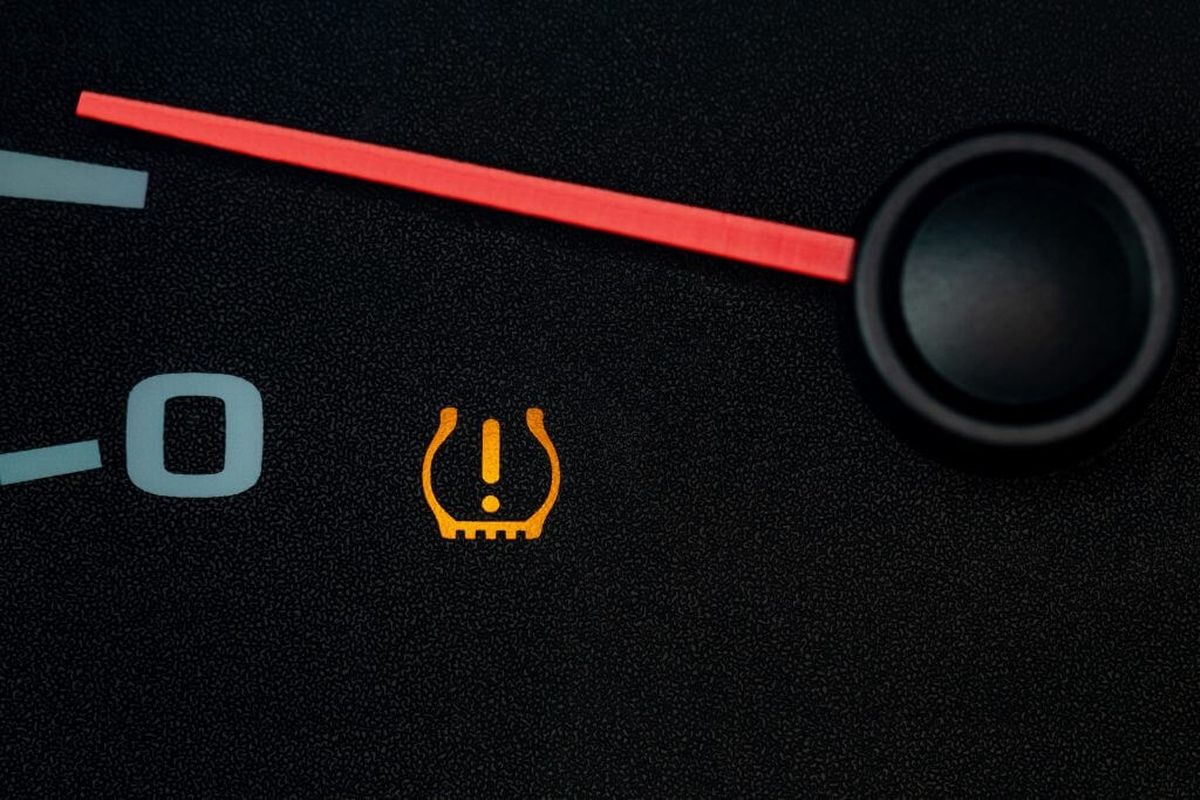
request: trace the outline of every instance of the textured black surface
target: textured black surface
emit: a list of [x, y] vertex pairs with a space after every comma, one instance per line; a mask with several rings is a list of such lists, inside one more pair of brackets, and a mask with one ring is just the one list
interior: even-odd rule
[[[239, 115], [847, 233], [880, 185], [921, 148], [974, 126], [1016, 122], [1065, 127], [1110, 147], [1144, 178], [1175, 227], [1184, 271], [1197, 262], [1196, 14], [1192, 3], [937, 3], [820, 3], [771, 8], [592, 4], [267, 5], [0, 4], [0, 147], [150, 170], [149, 207], [141, 213], [0, 199], [0, 451], [99, 436], [103, 471], [0, 489], [0, 788], [13, 795], [715, 795], [1045, 793], [1194, 795], [1197, 789], [1200, 389], [1189, 293], [1179, 352], [1157, 400], [1127, 434], [1094, 461], [1045, 477], [1005, 480], [969, 475], [920, 457], [867, 411], [844, 369], [835, 330], [843, 289], [81, 123], [71, 113], [82, 88]], [[140, 493], [123, 474], [124, 397], [140, 378], [193, 369], [247, 377], [265, 397], [267, 462], [258, 487], [224, 500], [173, 500]], [[514, 446], [522, 409], [540, 405], [563, 461], [563, 494], [537, 543], [443, 543], [419, 491], [419, 461], [445, 404], [462, 409], [461, 470], [441, 478], [466, 509], [476, 502], [478, 461], [469, 438], [484, 415], [499, 415]], [[536, 462], [503, 478], [497, 493], [536, 504], [546, 479]], [[182, 425], [173, 445], [206, 438], [198, 426]]]

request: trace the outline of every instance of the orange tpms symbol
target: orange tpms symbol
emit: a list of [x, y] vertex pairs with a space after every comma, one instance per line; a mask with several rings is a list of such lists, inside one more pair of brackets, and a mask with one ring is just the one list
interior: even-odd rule
[[[441, 409], [439, 427], [425, 453], [422, 469], [422, 486], [425, 498], [437, 521], [441, 536], [448, 540], [481, 538], [514, 540], [523, 536], [527, 541], [540, 537], [545, 520], [557, 499], [561, 481], [560, 464], [556, 450], [544, 427], [544, 415], [542, 409], [530, 408], [526, 411], [526, 424], [530, 432], [546, 452], [550, 464], [551, 476], [550, 488], [546, 498], [534, 514], [524, 520], [457, 520], [449, 514], [437, 499], [432, 486], [432, 468], [434, 459], [439, 449], [457, 427], [457, 408], [449, 407]], [[484, 441], [482, 471], [485, 481], [492, 483], [499, 479], [499, 422], [490, 419], [483, 425]], [[495, 496], [489, 495], [484, 500], [484, 509], [490, 511], [500, 508]]]

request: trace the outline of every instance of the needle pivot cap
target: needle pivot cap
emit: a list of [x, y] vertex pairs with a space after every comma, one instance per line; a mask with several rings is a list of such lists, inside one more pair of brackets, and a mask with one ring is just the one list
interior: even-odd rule
[[868, 221], [857, 251], [852, 295], [854, 328], [872, 399], [918, 444], [975, 461], [981, 466], [1002, 466], [1056, 453], [1069, 456], [1106, 438], [1146, 399], [1164, 371], [1176, 340], [1180, 283], [1166, 229], [1141, 187], [1109, 159], [1083, 143], [1040, 131], [992, 131], [960, 139], [931, 153], [903, 173], [883, 196]]

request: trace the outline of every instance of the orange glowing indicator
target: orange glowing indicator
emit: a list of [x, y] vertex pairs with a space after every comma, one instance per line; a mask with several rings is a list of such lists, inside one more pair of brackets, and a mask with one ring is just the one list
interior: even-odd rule
[[[482, 425], [482, 479], [489, 484], [495, 484], [500, 479], [500, 425], [497, 419], [488, 419]], [[499, 499], [493, 495], [489, 494], [482, 500], [482, 508], [489, 513], [494, 513], [500, 506]]]
[[[560, 465], [556, 449], [544, 427], [544, 414], [540, 408], [528, 408], [525, 415], [526, 425], [530, 433], [543, 449], [549, 462], [550, 480], [549, 490], [540, 507], [526, 520], [458, 520], [445, 509], [437, 498], [433, 485], [433, 465], [438, 451], [457, 427], [458, 413], [456, 408], [448, 407], [441, 410], [438, 429], [426, 451], [422, 467], [422, 488], [427, 502], [437, 521], [441, 537], [448, 539], [535, 539], [540, 537], [545, 520], [557, 499], [561, 480]], [[500, 423], [490, 418], [483, 423], [481, 474], [486, 483], [493, 484], [500, 480]], [[489, 494], [481, 500], [482, 509], [490, 515], [500, 509], [500, 500], [494, 495]]]

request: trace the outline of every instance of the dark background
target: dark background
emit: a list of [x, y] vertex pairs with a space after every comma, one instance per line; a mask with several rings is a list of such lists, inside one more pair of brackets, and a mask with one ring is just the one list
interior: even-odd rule
[[[849, 380], [836, 328], [844, 288], [255, 161], [75, 120], [73, 105], [84, 88], [267, 121], [850, 234], [873, 195], [914, 154], [944, 138], [997, 122], [1049, 125], [1091, 138], [1127, 162], [1160, 201], [1188, 274], [1200, 255], [1197, 16], [1193, 2], [685, 4], [243, 4], [0, 3], [0, 147], [150, 171], [148, 209], [133, 211], [0, 199], [0, 452], [99, 437], [104, 470], [0, 489], [0, 790], [15, 795], [765, 796], [1020, 793], [1196, 795], [1198, 784], [1200, 387], [1191, 290], [1177, 357], [1156, 401], [1122, 438], [1093, 460], [1050, 475], [1006, 479], [968, 474], [920, 456], [873, 416]], [[250, 379], [265, 397], [266, 455], [261, 483], [239, 496], [205, 501], [151, 497], [124, 474], [124, 398], [142, 377], [174, 371], [220, 371]], [[419, 491], [419, 465], [443, 405], [458, 406], [464, 422], [438, 467], [444, 492], [471, 509], [479, 498], [478, 423], [493, 415], [506, 425], [501, 500], [535, 507], [546, 488], [545, 460], [521, 442], [523, 409], [539, 405], [563, 462], [562, 494], [538, 542], [443, 542]], [[219, 417], [201, 402], [172, 410], [172, 464], [220, 451]]]

